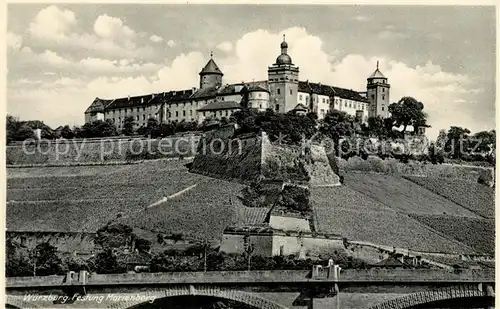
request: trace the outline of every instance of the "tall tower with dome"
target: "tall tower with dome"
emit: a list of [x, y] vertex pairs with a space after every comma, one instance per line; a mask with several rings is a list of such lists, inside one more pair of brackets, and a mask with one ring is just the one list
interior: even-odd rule
[[293, 65], [291, 57], [287, 53], [288, 45], [285, 39], [285, 35], [283, 35], [283, 41], [280, 46], [281, 48], [281, 53], [277, 58], [275, 63], [268, 67], [268, 80], [270, 95], [269, 107], [276, 112], [285, 113], [295, 108], [297, 104], [298, 91], [299, 69], [298, 67]]

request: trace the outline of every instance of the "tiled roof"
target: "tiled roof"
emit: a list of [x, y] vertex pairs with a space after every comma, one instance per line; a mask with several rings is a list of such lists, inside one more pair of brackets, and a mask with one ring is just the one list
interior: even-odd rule
[[268, 87], [264, 88], [263, 86], [256, 84], [251, 84], [253, 85], [249, 85], [247, 88], [249, 92], [258, 91], [263, 91], [268, 92], [270, 91], [266, 88]]
[[216, 101], [218, 102], [213, 102], [206, 105], [198, 109], [198, 111], [220, 110], [241, 108], [241, 105], [238, 103], [233, 101]]
[[243, 87], [243, 85], [239, 84], [229, 84], [222, 86], [218, 89], [217, 94], [219, 95], [230, 94], [238, 94], [242, 91], [236, 91], [236, 86], [242, 85], [241, 86], [242, 89]]
[[154, 93], [146, 95], [130, 97], [118, 98], [113, 100], [110, 104], [106, 106], [106, 109], [111, 109], [131, 107], [146, 105], [157, 104], [165, 102], [177, 102], [187, 100], [190, 98], [193, 93], [193, 90], [189, 89], [190, 90], [172, 91], [160, 93]]
[[371, 265], [371, 266], [376, 267], [404, 267], [409, 265], [406, 263], [401, 262], [400, 260], [393, 256], [391, 256], [379, 262]]
[[325, 85], [318, 83], [313, 83], [306, 81], [299, 81], [298, 88], [299, 92], [311, 93], [332, 97], [337, 96], [341, 98], [362, 102], [368, 102], [368, 99], [362, 96], [356, 91], [348, 89], [333, 86]]
[[213, 59], [210, 59], [200, 73], [201, 74], [218, 74], [223, 75], [223, 74]]
[[113, 101], [111, 100], [105, 100], [97, 98], [92, 102], [92, 103], [87, 109], [85, 112], [85, 113], [98, 112], [104, 112], [106, 106], [110, 104]]
[[270, 209], [266, 207], [249, 207], [242, 205], [236, 208], [237, 216], [237, 221], [236, 225], [240, 226], [257, 225], [262, 225], [266, 224], [266, 219]]
[[296, 105], [294, 109], [295, 110], [303, 110], [307, 111], [308, 109], [307, 107], [300, 103]]
[[190, 97], [193, 99], [210, 98], [215, 97], [218, 91], [219, 87], [208, 87], [210, 88], [199, 89]]
[[371, 79], [369, 78], [385, 78], [385, 77], [378, 68], [367, 78]]

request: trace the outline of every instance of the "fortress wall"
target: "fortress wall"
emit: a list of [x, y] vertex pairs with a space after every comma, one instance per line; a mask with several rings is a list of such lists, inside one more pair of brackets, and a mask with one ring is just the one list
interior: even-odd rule
[[[227, 127], [222, 129], [206, 133], [198, 145], [197, 154], [192, 164], [191, 171], [205, 175], [228, 180], [235, 179], [244, 182], [263, 180], [273, 182], [281, 182], [300, 183], [314, 185], [340, 185], [339, 178], [332, 170], [325, 150], [322, 146], [312, 145], [306, 153], [301, 146], [289, 145], [280, 145], [270, 142], [267, 134], [242, 136], [232, 140], [234, 132], [234, 127]], [[224, 145], [221, 150], [214, 146], [221, 140]]]
[[233, 139], [234, 127], [226, 127], [220, 130], [217, 130], [206, 133], [201, 139], [198, 145], [197, 154], [192, 163], [190, 170], [192, 172], [227, 180], [236, 180], [242, 182], [251, 182], [259, 179], [261, 170], [260, 167], [261, 149], [260, 137], [256, 136], [249, 136], [241, 138]]
[[345, 172], [352, 171], [358, 171], [375, 172], [387, 174], [408, 175], [460, 179], [473, 182], [477, 182], [479, 177], [485, 177], [490, 179], [494, 179], [494, 172], [493, 168], [464, 165], [440, 164], [425, 163], [413, 161], [406, 164], [402, 163], [395, 159], [391, 158], [383, 160], [377, 157], [370, 156], [366, 161], [359, 157], [354, 157], [347, 160], [337, 158], [339, 169]]
[[12, 232], [8, 231], [6, 236], [14, 242], [16, 243], [23, 244], [29, 249], [33, 249], [39, 244], [47, 242], [51, 245], [57, 248], [60, 253], [71, 253], [75, 252], [78, 254], [82, 254], [86, 255], [92, 253], [95, 248], [95, 235], [91, 233], [75, 233], [53, 232]]
[[105, 163], [177, 157], [187, 157], [194, 156], [199, 139], [197, 136], [187, 136], [185, 137], [174, 137], [159, 139], [134, 138], [128, 139], [76, 140], [59, 140], [43, 141], [37, 145], [35, 144], [22, 146], [10, 146], [6, 147], [7, 165], [36, 165], [40, 164], [55, 165], [66, 165], [86, 163]]

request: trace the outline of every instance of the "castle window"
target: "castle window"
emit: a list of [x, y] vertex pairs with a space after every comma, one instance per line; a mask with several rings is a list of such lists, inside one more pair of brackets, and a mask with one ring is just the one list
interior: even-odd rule
[[325, 98], [322, 98], [322, 103], [325, 103]]
[[186, 112], [187, 111], [183, 110], [183, 116], [186, 116]]
[[170, 119], [171, 115], [171, 112], [168, 112], [168, 116]]
[[302, 95], [299, 95], [299, 100], [302, 100], [303, 99]]
[[385, 100], [385, 95], [382, 95], [382, 100]]
[[290, 89], [290, 95], [292, 95], [293, 91], [292, 93], [292, 89]]
[[279, 104], [276, 104], [275, 109], [276, 112], [279, 112]]
[[278, 87], [277, 92], [277, 94], [280, 95], [280, 89]]
[[349, 106], [348, 105], [347, 101], [345, 101], [345, 107]]
[[372, 94], [371, 97], [373, 101], [375, 99], [375, 95]]
[[382, 92], [385, 93], [385, 88], [382, 88]]
[[225, 116], [228, 116], [228, 111], [226, 109], [225, 114]]
[[384, 107], [382, 105], [381, 110], [384, 111]]
[[175, 114], [176, 117], [180, 116], [178, 115], [178, 111], [176, 111]]
[[206, 112], [204, 110], [203, 112], [203, 116], [206, 116]]
[[260, 110], [262, 108], [262, 104], [260, 104], [259, 106]]

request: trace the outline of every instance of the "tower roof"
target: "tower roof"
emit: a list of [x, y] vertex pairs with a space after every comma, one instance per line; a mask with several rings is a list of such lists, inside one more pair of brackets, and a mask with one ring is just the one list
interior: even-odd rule
[[216, 74], [223, 75], [223, 74], [215, 62], [212, 57], [212, 53], [211, 52], [211, 57], [210, 59], [202, 70], [199, 74]]
[[280, 65], [281, 64], [286, 64], [290, 65], [292, 64], [292, 60], [290, 56], [287, 53], [288, 44], [287, 43], [285, 40], [285, 35], [283, 35], [283, 41], [280, 45], [281, 50], [281, 54], [277, 57], [276, 62], [276, 64]]
[[368, 78], [368, 79], [375, 78], [385, 78], [385, 77], [381, 72], [379, 69], [379, 63], [377, 60], [377, 65], [376, 69]]
[[368, 77], [371, 78], [385, 78], [385, 77], [378, 68]]

